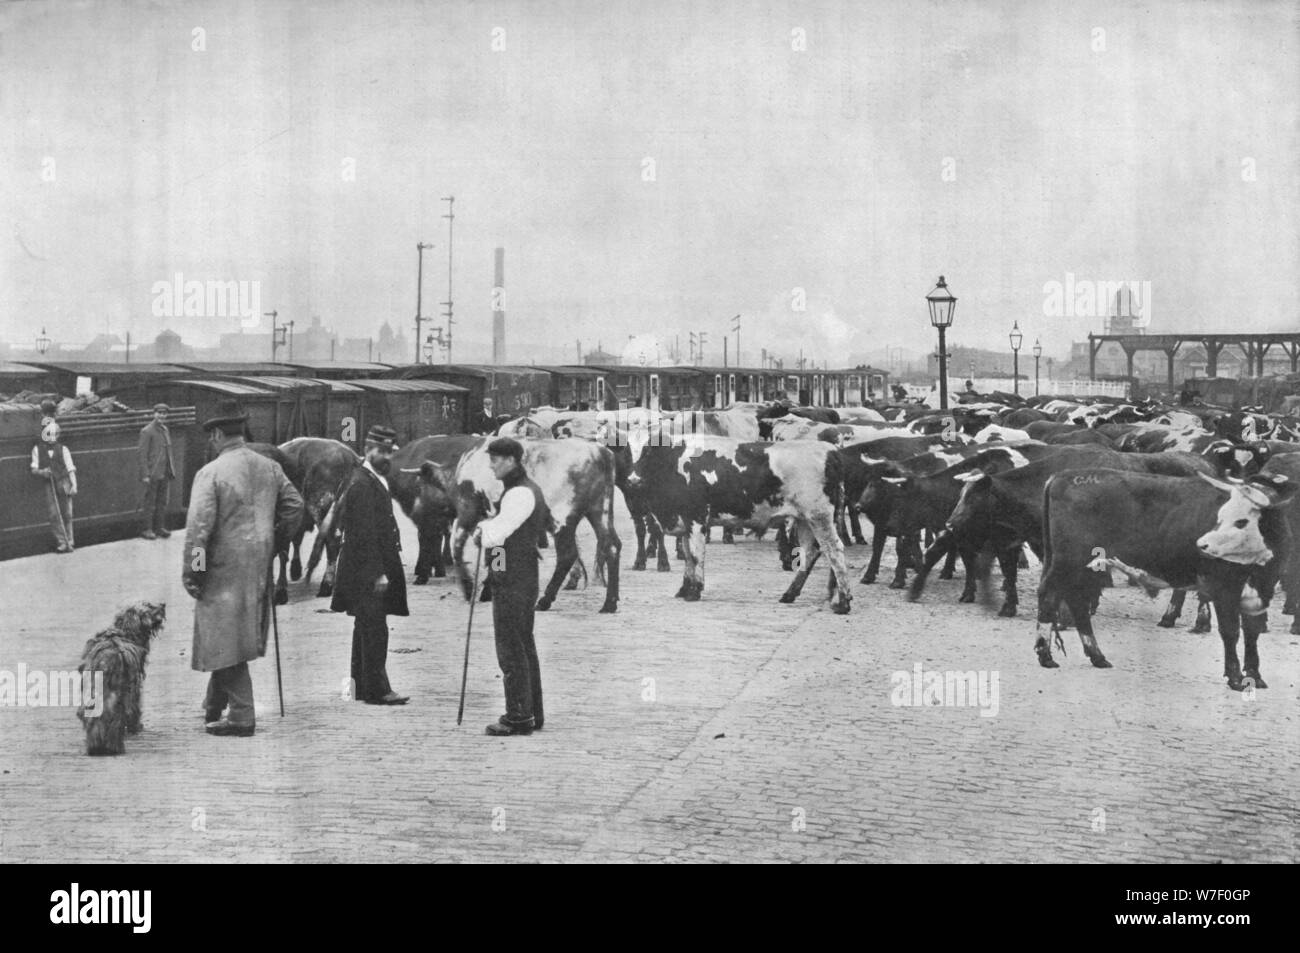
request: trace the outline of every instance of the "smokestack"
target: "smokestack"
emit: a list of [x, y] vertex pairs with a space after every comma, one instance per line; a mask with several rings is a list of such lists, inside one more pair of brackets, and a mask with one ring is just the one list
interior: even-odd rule
[[497, 247], [495, 251], [495, 260], [493, 298], [493, 347], [492, 351], [494, 364], [504, 364], [506, 360], [505, 335], [504, 286], [504, 248]]

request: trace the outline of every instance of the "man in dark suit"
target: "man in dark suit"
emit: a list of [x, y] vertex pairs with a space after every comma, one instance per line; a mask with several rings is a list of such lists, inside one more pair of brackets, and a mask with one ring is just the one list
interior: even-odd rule
[[385, 667], [389, 636], [386, 615], [409, 616], [400, 550], [399, 530], [393, 514], [392, 500], [385, 476], [390, 469], [396, 434], [390, 427], [373, 426], [365, 437], [365, 461], [356, 471], [339, 505], [343, 539], [331, 606], [333, 611], [345, 611], [354, 617], [351, 672], [356, 699], [370, 704], [401, 705], [410, 699], [392, 690]]
[[153, 420], [141, 430], [138, 446], [139, 468], [141, 480], [146, 485], [144, 506], [146, 525], [141, 537], [148, 539], [167, 538], [170, 534], [165, 525], [170, 483], [175, 477], [170, 436], [166, 423], [169, 407], [164, 403], [155, 404]]

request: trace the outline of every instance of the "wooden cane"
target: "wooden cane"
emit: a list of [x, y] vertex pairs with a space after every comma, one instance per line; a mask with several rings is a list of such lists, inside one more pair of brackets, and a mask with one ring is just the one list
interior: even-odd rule
[[472, 622], [477, 595], [480, 571], [482, 562], [483, 548], [481, 543], [478, 548], [473, 586], [470, 596], [469, 621], [468, 620], [460, 697], [457, 719], [458, 726], [462, 723], [466, 691]]
[[275, 554], [273, 553], [272, 562], [268, 569], [268, 596], [270, 600], [273, 625], [274, 648], [279, 704], [281, 717], [285, 716], [278, 630], [278, 618], [276, 607], [274, 588], [274, 564]]

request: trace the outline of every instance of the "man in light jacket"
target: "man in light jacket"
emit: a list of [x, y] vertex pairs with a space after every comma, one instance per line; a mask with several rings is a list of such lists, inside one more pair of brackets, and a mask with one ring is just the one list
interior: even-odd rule
[[[183, 583], [188, 593], [196, 599], [192, 669], [211, 673], [204, 701], [206, 730], [213, 735], [251, 736], [255, 723], [252, 685], [247, 662], [265, 655], [272, 610], [271, 562], [278, 541], [294, 535], [305, 511], [303, 500], [278, 464], [248, 448], [243, 435], [248, 415], [212, 418], [203, 424], [217, 457], [197, 472], [192, 488], [184, 557]], [[220, 716], [229, 707], [228, 719]]]

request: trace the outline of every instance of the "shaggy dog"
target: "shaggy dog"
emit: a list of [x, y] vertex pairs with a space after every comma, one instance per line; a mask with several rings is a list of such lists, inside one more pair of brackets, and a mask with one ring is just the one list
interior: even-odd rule
[[[86, 644], [79, 669], [83, 673], [83, 684], [91, 684], [95, 673], [102, 673], [102, 698], [84, 698], [77, 715], [84, 723], [87, 755], [117, 755], [125, 752], [125, 735], [141, 731], [142, 691], [151, 640], [157, 636], [165, 621], [165, 604], [139, 602], [121, 609], [111, 626], [95, 635]], [[88, 714], [87, 703], [92, 706], [102, 706], [98, 716]]]

